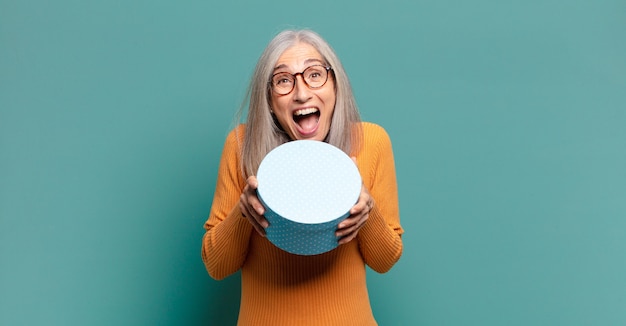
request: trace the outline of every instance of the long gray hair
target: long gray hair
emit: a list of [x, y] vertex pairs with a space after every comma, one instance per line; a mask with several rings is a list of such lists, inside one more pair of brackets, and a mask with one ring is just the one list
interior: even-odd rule
[[[330, 129], [325, 141], [337, 147], [349, 155], [356, 155], [359, 149], [361, 138], [360, 117], [354, 96], [346, 73], [339, 59], [329, 44], [315, 32], [308, 30], [285, 30], [274, 37], [265, 49], [258, 61], [245, 99], [249, 99], [248, 112], [242, 151], [242, 172], [245, 177], [255, 175], [262, 160], [269, 151], [286, 142], [290, 141], [289, 137], [281, 128], [270, 112], [271, 92], [269, 81], [273, 73], [276, 63], [283, 52], [300, 42], [312, 45], [321, 55], [328, 65], [332, 67], [335, 80], [336, 101]], [[246, 107], [245, 100], [237, 116], [238, 121], [242, 120]]]

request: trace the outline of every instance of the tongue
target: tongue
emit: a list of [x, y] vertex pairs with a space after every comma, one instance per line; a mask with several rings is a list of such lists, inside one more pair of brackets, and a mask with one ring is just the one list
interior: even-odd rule
[[318, 116], [315, 114], [310, 114], [305, 116], [299, 117], [296, 119], [296, 123], [299, 125], [303, 132], [309, 132], [313, 131], [316, 127], [318, 123]]

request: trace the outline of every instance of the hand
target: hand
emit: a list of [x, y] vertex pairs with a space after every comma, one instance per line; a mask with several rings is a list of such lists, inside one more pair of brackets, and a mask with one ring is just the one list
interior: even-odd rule
[[[368, 218], [370, 213], [374, 206], [374, 200], [365, 186], [364, 184], [362, 186], [359, 198], [356, 204], [350, 209], [350, 216], [340, 223], [336, 232], [336, 236], [342, 238], [338, 241], [339, 245], [347, 243], [354, 239], [357, 235], [360, 229], [365, 223]], [[353, 160], [356, 165], [356, 160], [353, 156]]]
[[242, 213], [243, 217], [247, 219], [261, 236], [265, 236], [265, 230], [269, 225], [268, 221], [264, 217], [265, 209], [258, 198], [256, 191], [258, 186], [258, 182], [255, 176], [250, 176], [246, 181], [247, 184], [244, 189], [240, 197], [239, 206]]
[[360, 229], [365, 223], [368, 218], [370, 213], [374, 206], [374, 201], [373, 199], [364, 185], [362, 187], [358, 202], [350, 209], [350, 216], [340, 223], [336, 232], [336, 236], [340, 237], [339, 245], [347, 243], [354, 239], [357, 235]]

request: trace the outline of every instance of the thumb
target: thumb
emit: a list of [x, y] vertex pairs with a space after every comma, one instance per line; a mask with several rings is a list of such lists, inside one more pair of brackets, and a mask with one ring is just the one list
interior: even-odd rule
[[255, 176], [249, 176], [247, 180], [247, 184], [253, 189], [257, 189], [258, 185], [258, 182]]

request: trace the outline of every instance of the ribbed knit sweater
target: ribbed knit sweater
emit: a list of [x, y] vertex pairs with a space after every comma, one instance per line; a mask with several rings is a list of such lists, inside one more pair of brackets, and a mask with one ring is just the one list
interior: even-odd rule
[[376, 203], [365, 223], [354, 240], [326, 253], [310, 256], [300, 256], [283, 251], [258, 234], [242, 215], [238, 203], [246, 181], [241, 172], [241, 146], [245, 128], [242, 124], [232, 131], [226, 139], [220, 163], [216, 188], [209, 217], [204, 226], [206, 230], [202, 244], [202, 257], [208, 272], [213, 278], [220, 280], [241, 269], [242, 289], [238, 325], [270, 326], [331, 325], [377, 325], [371, 309], [366, 283], [366, 264], [379, 273], [387, 272], [401, 256], [403, 230], [400, 224], [396, 178], [393, 154], [390, 139], [383, 128], [372, 123], [362, 123], [363, 140], [360, 152], [356, 156], [357, 164], [364, 183]]

